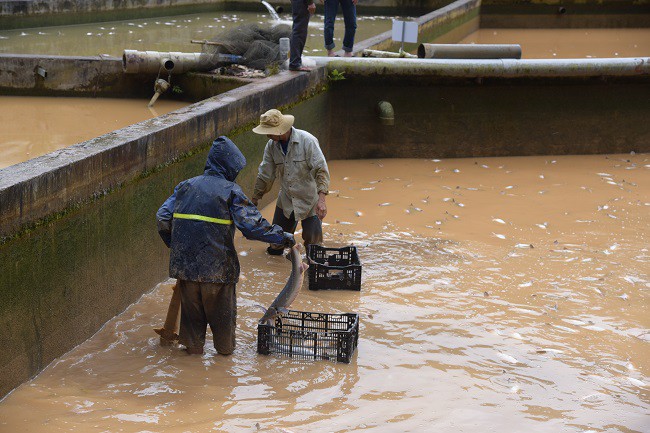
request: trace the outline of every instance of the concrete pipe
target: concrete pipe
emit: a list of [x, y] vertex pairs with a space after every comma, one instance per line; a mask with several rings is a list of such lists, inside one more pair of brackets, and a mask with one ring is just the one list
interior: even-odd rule
[[182, 73], [190, 71], [207, 71], [215, 68], [217, 61], [214, 55], [199, 53], [164, 52], [148, 51], [125, 50], [123, 56], [123, 71], [126, 73], [156, 73], [162, 70], [168, 73]]
[[520, 45], [516, 44], [423, 44], [418, 47], [418, 57], [429, 59], [435, 58], [442, 59], [520, 59], [522, 51]]

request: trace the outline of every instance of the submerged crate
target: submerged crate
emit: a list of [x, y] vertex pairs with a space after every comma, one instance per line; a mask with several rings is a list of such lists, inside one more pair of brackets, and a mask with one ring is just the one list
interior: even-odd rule
[[355, 290], [359, 291], [361, 288], [361, 265], [355, 245], [341, 248], [328, 248], [317, 245], [309, 245], [307, 254], [310, 260], [309, 271], [309, 290], [316, 290], [328, 289], [333, 290]]
[[267, 355], [273, 353], [284, 355], [299, 359], [316, 360], [331, 360], [339, 362], [349, 363], [358, 343], [359, 317], [357, 313], [346, 313], [336, 314], [305, 312], [290, 310], [286, 314], [276, 317], [274, 325], [264, 324], [258, 324], [258, 353]]

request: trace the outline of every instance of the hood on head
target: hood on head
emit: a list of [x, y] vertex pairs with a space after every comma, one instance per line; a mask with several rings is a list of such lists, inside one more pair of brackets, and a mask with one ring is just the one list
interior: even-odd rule
[[213, 143], [209, 152], [205, 168], [206, 173], [221, 175], [229, 181], [234, 182], [238, 174], [246, 165], [246, 160], [244, 156], [234, 143], [227, 136], [219, 136]]

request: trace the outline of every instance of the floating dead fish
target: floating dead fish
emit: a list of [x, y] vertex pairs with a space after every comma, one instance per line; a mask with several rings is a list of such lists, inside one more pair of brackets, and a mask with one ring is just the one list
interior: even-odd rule
[[436, 162], [441, 162], [441, 160], [439, 159], [434, 159], [431, 161]]
[[516, 364], [520, 362], [517, 359], [510, 355], [499, 352], [497, 355], [500, 359], [504, 361], [512, 364]]
[[503, 220], [499, 218], [496, 218], [492, 219], [492, 221], [502, 224], [506, 224], [507, 223]]
[[561, 350], [549, 348], [541, 348], [536, 350], [536, 353], [540, 354], [551, 353], [558, 354], [562, 354], [565, 353]]
[[359, 211], [355, 211], [357, 212], [355, 213], [357, 217], [359, 217], [363, 216], [363, 213]]
[[346, 181], [349, 180], [349, 177], [344, 177], [342, 180]]
[[458, 169], [453, 169], [454, 174], [455, 173], [459, 173], [461, 171]]
[[641, 387], [645, 387], [646, 385], [643, 381], [630, 377], [628, 377], [628, 381], [633, 385]]
[[577, 333], [578, 331], [574, 329], [566, 327], [559, 325], [551, 325], [557, 329], [567, 332], [572, 333]]
[[613, 175], [606, 173], [597, 173], [597, 175], [602, 176], [606, 176], [610, 177]]
[[514, 332], [510, 334], [510, 337], [513, 338], [520, 340], [523, 340], [523, 337], [518, 332]]
[[359, 189], [362, 191], [368, 191], [373, 190], [376, 188], [374, 187], [366, 187], [364, 188]]
[[492, 233], [494, 236], [500, 239], [506, 239], [506, 236], [502, 234]]
[[436, 168], [434, 171], [434, 173], [438, 173], [442, 171], [442, 169]]
[[586, 322], [580, 320], [572, 319], [563, 319], [564, 322], [577, 326], [583, 326], [587, 324]]
[[465, 207], [466, 206], [462, 203], [458, 202], [457, 204], [456, 202], [457, 206], [461, 207]]
[[248, 254], [248, 252], [246, 251], [242, 251], [238, 254], [241, 256], [247, 256]]
[[480, 166], [483, 168], [487, 168], [485, 169], [489, 168], [489, 166], [484, 164]]
[[626, 276], [622, 278], [625, 280], [625, 281], [633, 284], [638, 283], [644, 283], [645, 281], [646, 280], [633, 276]]
[[368, 182], [368, 183], [373, 184], [381, 182], [381, 180], [376, 180], [372, 181]]
[[390, 206], [391, 204], [390, 202], [387, 202], [379, 204], [379, 206]]
[[344, 221], [338, 221], [337, 219], [337, 223], [343, 225], [352, 225], [355, 223]]
[[535, 247], [531, 244], [519, 243], [514, 246], [517, 248], [529, 248], [531, 249]]
[[538, 227], [542, 229], [547, 229], [547, 224], [546, 222], [542, 224], [534, 224]]
[[508, 186], [506, 186], [505, 189], [512, 189], [515, 187], [511, 185]]

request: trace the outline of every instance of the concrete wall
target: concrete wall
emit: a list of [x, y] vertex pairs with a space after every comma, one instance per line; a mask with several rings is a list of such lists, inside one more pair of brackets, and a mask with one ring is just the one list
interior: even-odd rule
[[[0, 94], [7, 95], [106, 97], [152, 98], [153, 92], [153, 84], [158, 74], [125, 74], [122, 69], [122, 59], [108, 56], [80, 57], [0, 54]], [[184, 100], [192, 102], [208, 98], [213, 95], [223, 93], [254, 81], [253, 80], [203, 74], [174, 75], [174, 85], [182, 88]], [[37, 70], [46, 71], [43, 75], [38, 75]], [[170, 91], [164, 97], [174, 97]]]
[[483, 0], [481, 11], [481, 26], [487, 28], [595, 28], [646, 27], [650, 26], [650, 0], [638, 0], [634, 1], [618, 0], [564, 0], [560, 1], [548, 0], [530, 0], [524, 1], [502, 0]]
[[[604, 82], [600, 79], [551, 81], [506, 79], [460, 80], [452, 83], [420, 78], [380, 79], [369, 80], [365, 77], [346, 73], [347, 80], [332, 82], [329, 92], [332, 103], [328, 116], [333, 125], [338, 125], [336, 144], [331, 147], [330, 157], [334, 159], [375, 158], [445, 158], [574, 154], [650, 153], [650, 129], [646, 121], [650, 118], [650, 79], [643, 82]], [[395, 115], [395, 126], [384, 126], [379, 118], [378, 101], [387, 101], [392, 104]]]

